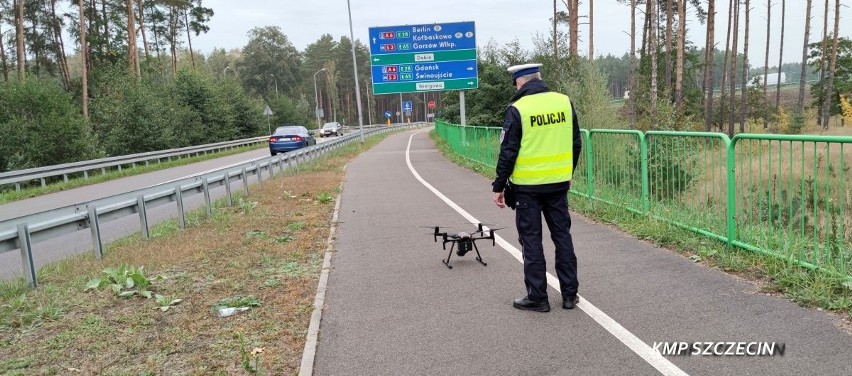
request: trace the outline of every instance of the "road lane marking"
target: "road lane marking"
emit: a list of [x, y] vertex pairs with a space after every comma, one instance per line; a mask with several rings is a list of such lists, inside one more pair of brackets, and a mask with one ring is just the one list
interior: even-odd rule
[[[577, 306], [606, 330], [662, 374], [667, 375], [689, 375], [672, 363], [617, 322], [595, 306], [582, 296]], [[411, 163], [410, 154], [411, 143], [415, 135], [427, 132], [422, 131], [414, 133], [410, 136], [405, 154], [406, 162], [410, 171], [418, 181], [471, 223], [482, 223], [480, 221], [455, 203], [420, 176]], [[498, 244], [523, 264], [522, 252], [501, 237], [495, 234], [495, 239]], [[547, 277], [548, 284], [558, 291], [559, 287], [557, 278], [548, 272]]]

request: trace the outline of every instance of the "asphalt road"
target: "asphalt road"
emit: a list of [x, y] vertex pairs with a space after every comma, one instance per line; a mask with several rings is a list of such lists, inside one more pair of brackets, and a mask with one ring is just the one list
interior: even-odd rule
[[[563, 310], [553, 276], [552, 246], [544, 235], [551, 281], [551, 313], [515, 311], [510, 301], [525, 294], [513, 211], [498, 208], [491, 202], [490, 181], [443, 159], [423, 130], [394, 135], [349, 163], [341, 199], [338, 233], [328, 283], [314, 369], [316, 375], [641, 375], [649, 374], [742, 375], [852, 375], [852, 336], [836, 327], [833, 316], [798, 306], [782, 298], [761, 294], [753, 285], [695, 263], [682, 256], [573, 214], [573, 234], [578, 256], [581, 302], [577, 310]], [[454, 225], [457, 230], [474, 230], [473, 220], [509, 227], [499, 231], [498, 246], [478, 242], [487, 267], [477, 263], [472, 252], [461, 258], [453, 255], [451, 271], [440, 260], [448, 255], [423, 226]], [[652, 349], [654, 342], [784, 342], [784, 356], [663, 356]]]
[[[0, 221], [89, 201], [176, 180], [228, 166], [270, 156], [268, 147], [255, 150], [200, 162], [118, 179], [0, 205]], [[37, 268], [55, 260], [92, 250], [90, 231], [78, 231], [39, 243], [34, 245], [34, 260]], [[102, 234], [105, 243], [141, 230], [138, 216], [129, 216], [102, 224]], [[22, 263], [19, 251], [0, 253], [0, 279], [8, 279], [22, 275]], [[172, 205], [166, 205], [149, 209], [148, 214], [150, 226], [176, 216], [176, 208]], [[203, 206], [203, 195], [194, 195], [186, 198], [185, 205], [187, 210]], [[224, 186], [211, 190], [211, 197], [216, 198], [223, 197], [226, 192]], [[235, 192], [243, 190], [242, 182], [234, 182], [231, 189]], [[317, 143], [335, 139], [317, 137]]]

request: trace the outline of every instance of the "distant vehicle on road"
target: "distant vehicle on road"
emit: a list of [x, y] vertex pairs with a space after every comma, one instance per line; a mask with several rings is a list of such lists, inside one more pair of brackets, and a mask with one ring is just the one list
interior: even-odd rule
[[319, 133], [319, 137], [324, 137], [333, 135], [336, 136], [340, 136], [342, 133], [342, 125], [337, 122], [330, 122], [325, 124], [324, 124]]
[[316, 140], [313, 136], [313, 132], [307, 130], [304, 126], [290, 125], [278, 127], [270, 137], [269, 142], [270, 153], [274, 156], [275, 154], [294, 150], [316, 144]]

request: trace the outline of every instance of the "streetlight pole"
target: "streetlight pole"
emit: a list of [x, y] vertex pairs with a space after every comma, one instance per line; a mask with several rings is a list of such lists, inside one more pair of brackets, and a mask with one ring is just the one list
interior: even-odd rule
[[321, 72], [327, 70], [324, 68], [322, 68], [316, 72], [313, 76], [313, 80], [315, 89], [315, 113], [317, 124], [317, 128], [318, 130], [320, 126], [319, 111], [318, 94], [316, 80], [316, 75]]
[[349, 17], [351, 48], [353, 63], [354, 76], [355, 82], [356, 100], [358, 108], [358, 114], [360, 138], [361, 143], [365, 142], [363, 130], [363, 120], [361, 104], [360, 89], [358, 76], [357, 63], [355, 51], [355, 41], [352, 23], [351, 9], [350, 0], [347, 0], [347, 5]]
[[279, 95], [278, 94], [277, 78], [273, 75], [275, 74], [270, 74], [274, 80], [275, 85], [276, 99], [277, 100]]

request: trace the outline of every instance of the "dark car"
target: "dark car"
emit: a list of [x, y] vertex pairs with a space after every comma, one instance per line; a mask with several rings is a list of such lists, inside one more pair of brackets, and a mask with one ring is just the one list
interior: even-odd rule
[[331, 135], [338, 136], [342, 134], [342, 125], [337, 122], [331, 122], [324, 124], [319, 133], [320, 137], [331, 136]]
[[269, 147], [271, 155], [276, 155], [276, 154], [294, 150], [316, 144], [316, 140], [313, 136], [313, 133], [308, 131], [304, 126], [283, 126], [277, 128], [273, 134], [269, 137]]

